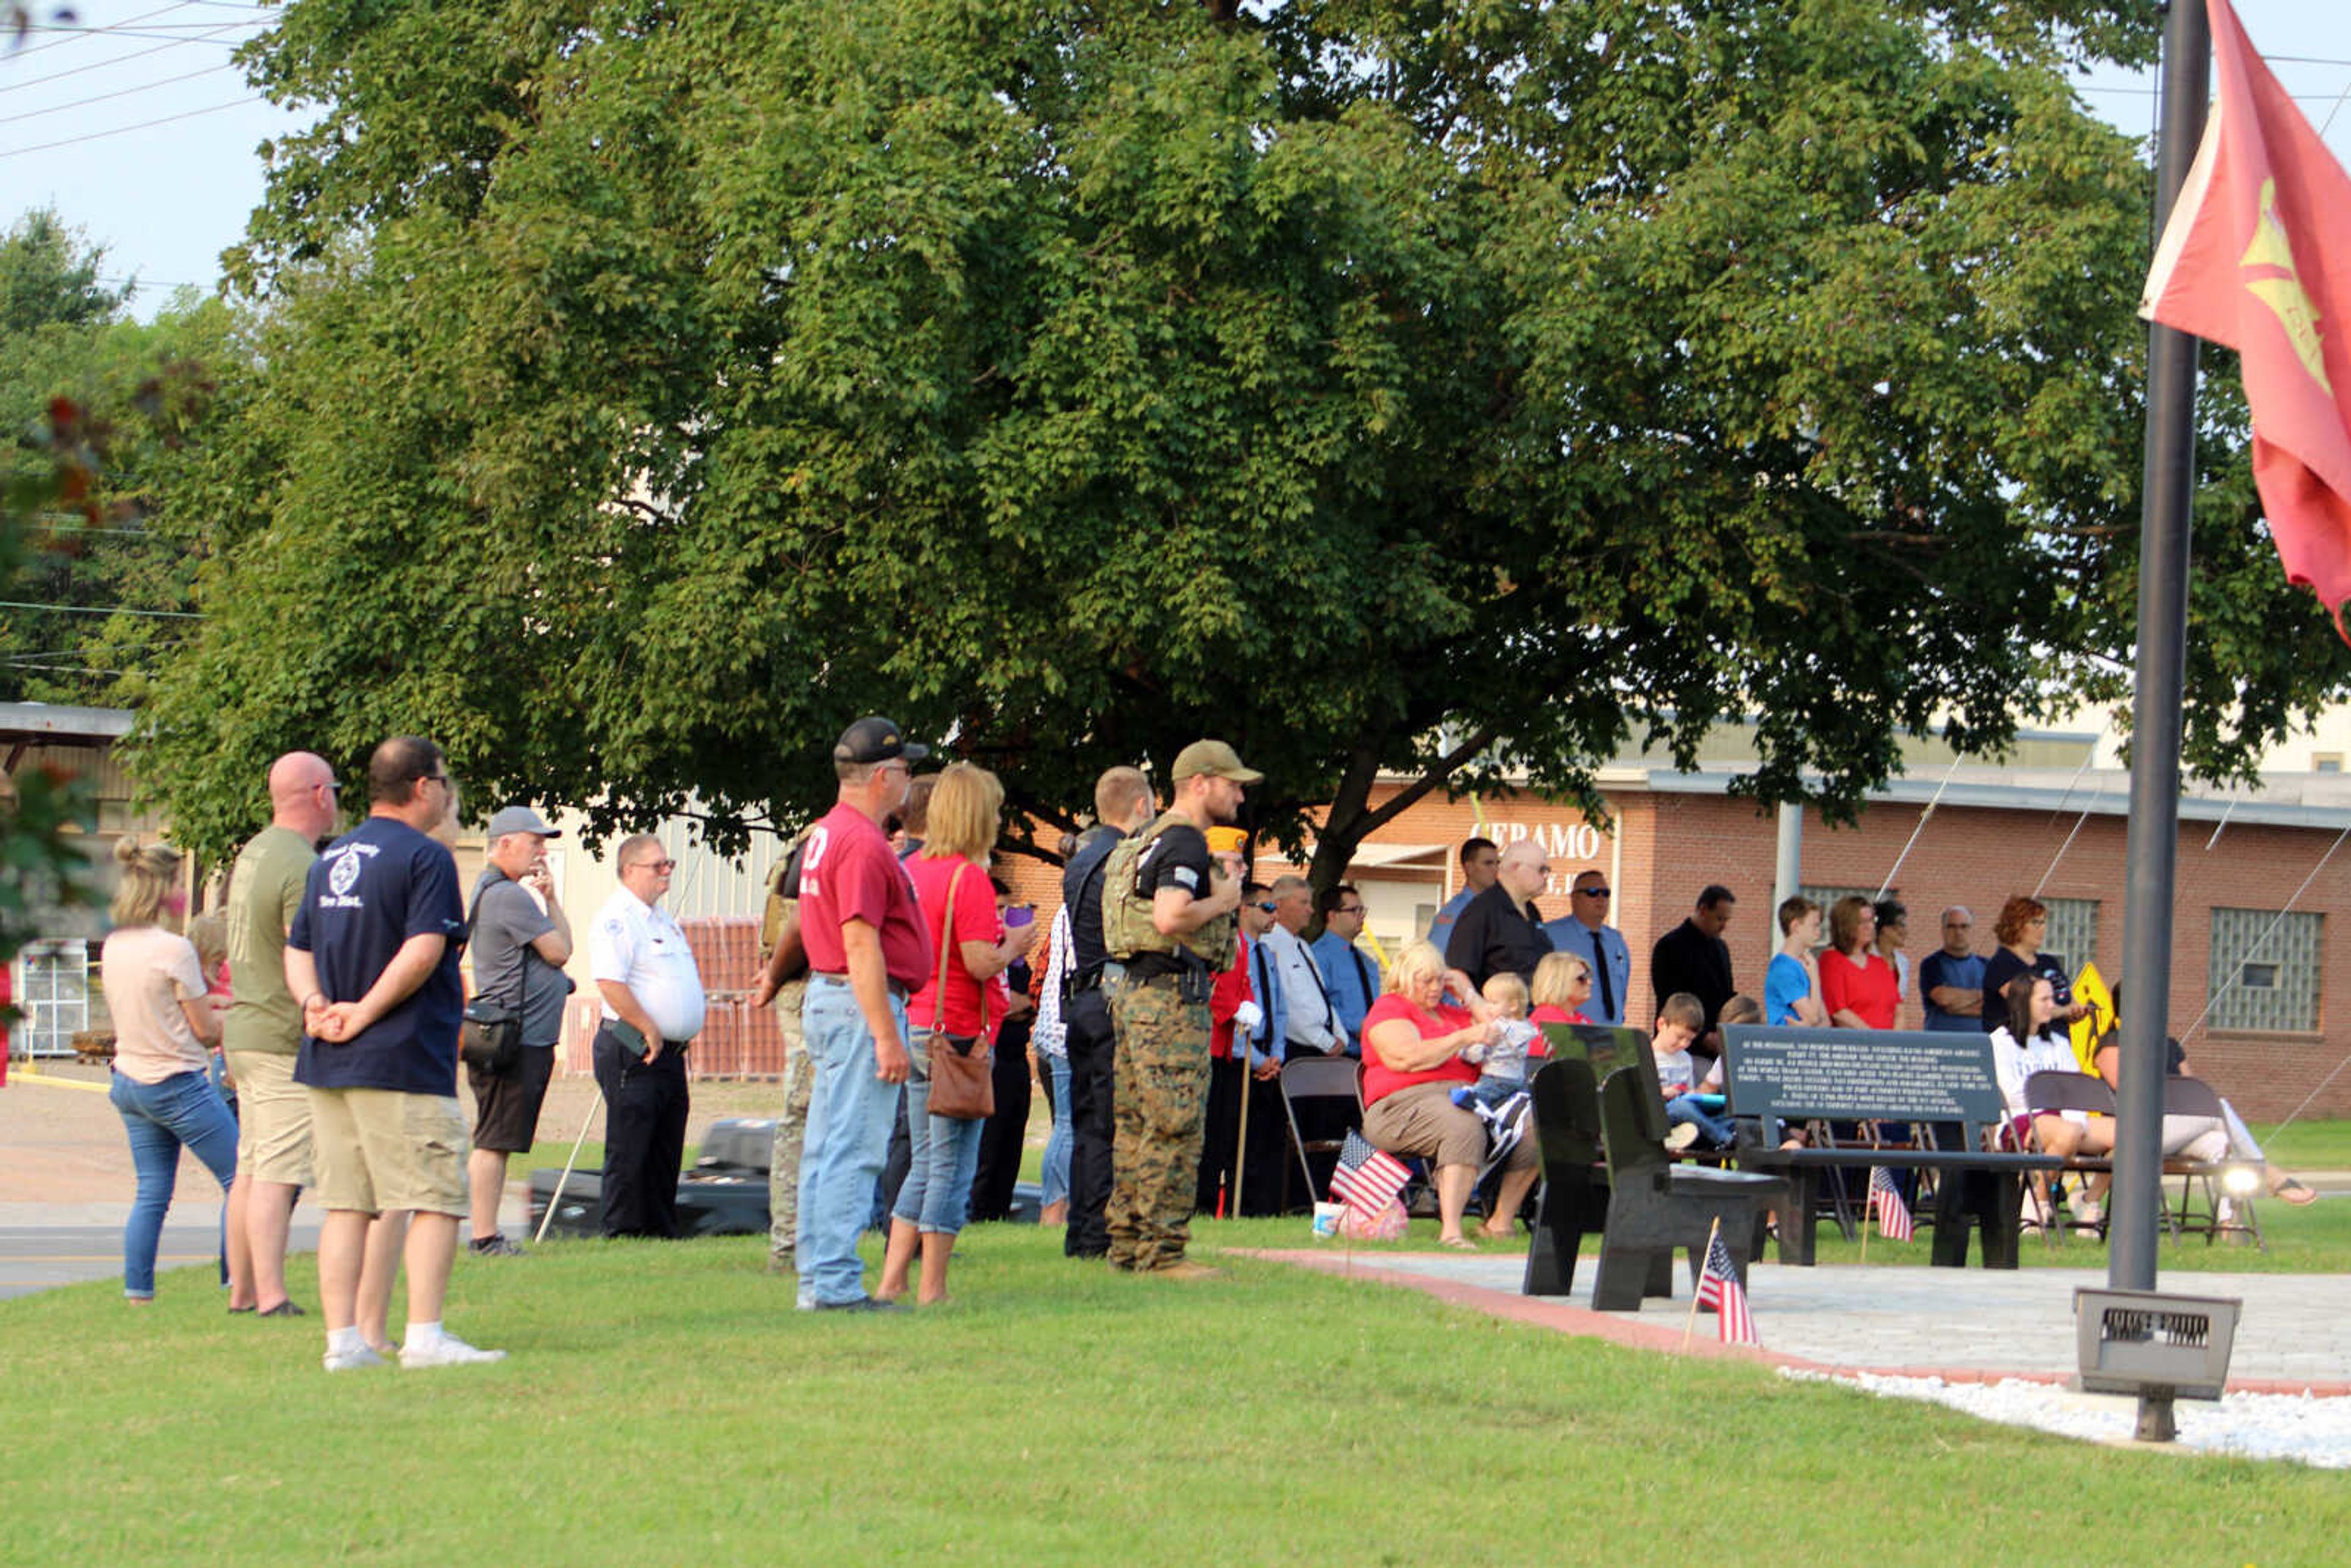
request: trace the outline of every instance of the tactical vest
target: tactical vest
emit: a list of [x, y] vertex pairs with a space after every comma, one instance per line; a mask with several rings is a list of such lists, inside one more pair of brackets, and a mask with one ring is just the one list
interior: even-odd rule
[[1102, 880], [1102, 925], [1105, 952], [1121, 963], [1145, 952], [1173, 956], [1187, 952], [1218, 972], [1229, 967], [1235, 951], [1238, 913], [1229, 910], [1180, 937], [1160, 933], [1152, 922], [1153, 895], [1138, 887], [1145, 851], [1172, 827], [1192, 825], [1186, 817], [1171, 810], [1114, 846], [1107, 859]]

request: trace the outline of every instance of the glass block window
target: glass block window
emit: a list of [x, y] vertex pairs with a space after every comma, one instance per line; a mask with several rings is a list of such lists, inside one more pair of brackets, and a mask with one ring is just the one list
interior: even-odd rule
[[2323, 922], [2322, 915], [2216, 906], [2210, 913], [2210, 1026], [2215, 1029], [2280, 1032], [2312, 1032], [2318, 1030]]
[[2078, 975], [2085, 965], [2095, 959], [2097, 949], [2099, 901], [2094, 899], [2048, 898], [2043, 900], [2048, 910], [2048, 924], [2041, 949], [2062, 957], [2068, 977]]

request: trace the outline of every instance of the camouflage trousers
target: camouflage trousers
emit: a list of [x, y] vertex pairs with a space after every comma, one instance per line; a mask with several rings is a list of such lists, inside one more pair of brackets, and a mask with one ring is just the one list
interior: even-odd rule
[[1172, 980], [1145, 984], [1130, 980], [1115, 986], [1110, 998], [1119, 1075], [1113, 1111], [1113, 1189], [1107, 1212], [1110, 1263], [1119, 1268], [1148, 1272], [1181, 1262], [1189, 1235], [1209, 1082], [1209, 1017], [1207, 1004], [1186, 1004]]
[[801, 1017], [806, 983], [803, 979], [782, 986], [772, 1005], [785, 1044], [784, 1103], [776, 1122], [771, 1150], [770, 1178], [770, 1261], [788, 1265], [795, 1254], [798, 1238], [798, 1206], [801, 1162], [813, 1078], [812, 1064], [806, 1050]]

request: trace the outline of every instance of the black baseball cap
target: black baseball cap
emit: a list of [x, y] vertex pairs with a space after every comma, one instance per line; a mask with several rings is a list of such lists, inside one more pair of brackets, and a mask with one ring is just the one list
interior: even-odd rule
[[929, 747], [904, 740], [896, 724], [881, 716], [868, 716], [856, 721], [845, 730], [832, 750], [835, 762], [867, 765], [902, 758], [911, 764], [929, 756]]

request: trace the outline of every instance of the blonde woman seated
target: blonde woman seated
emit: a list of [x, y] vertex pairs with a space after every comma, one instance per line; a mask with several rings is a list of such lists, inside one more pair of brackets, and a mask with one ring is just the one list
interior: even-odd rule
[[[2022, 1143], [2028, 1124], [2043, 1152], [2062, 1155], [2108, 1155], [2114, 1151], [2115, 1122], [2078, 1111], [2033, 1113], [2025, 1098], [2026, 1081], [2037, 1071], [2079, 1072], [2080, 1065], [2059, 1019], [2053, 985], [2046, 977], [2033, 977], [2028, 988], [2021, 976], [2007, 998], [2007, 1022], [1991, 1035], [1996, 1074], [2011, 1129]], [[2097, 1197], [2110, 1180], [2105, 1173], [2091, 1176], [2087, 1190], [2077, 1188], [2069, 1195], [2068, 1206], [2077, 1223], [2095, 1226], [2103, 1216]], [[2047, 1213], [2047, 1176], [2037, 1172], [2032, 1178], [2037, 1213]]]
[[[1459, 970], [1448, 970], [1435, 945], [1416, 940], [1402, 951], [1386, 978], [1384, 993], [1367, 1012], [1364, 1024], [1364, 1137], [1393, 1155], [1426, 1158], [1434, 1169], [1440, 1215], [1440, 1244], [1457, 1249], [1474, 1246], [1461, 1232], [1462, 1218], [1489, 1146], [1485, 1124], [1473, 1111], [1451, 1103], [1452, 1089], [1477, 1082], [1479, 1070], [1458, 1054], [1467, 1047], [1494, 1043], [1501, 1030], [1496, 1013]], [[1481, 1233], [1489, 1239], [1507, 1239], [1540, 1167], [1532, 1138], [1521, 1138], [1505, 1160], [1497, 1202]]]

